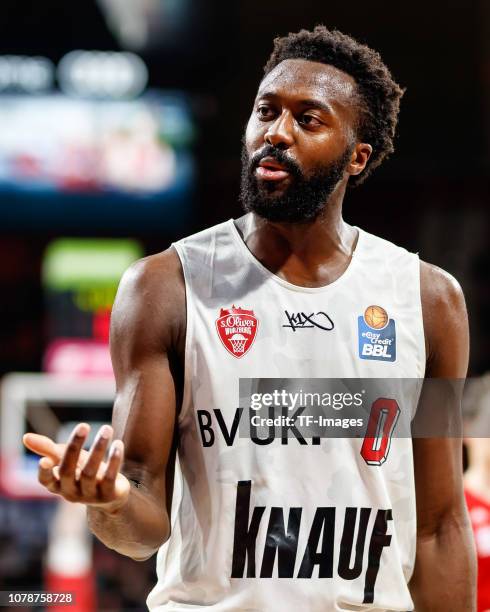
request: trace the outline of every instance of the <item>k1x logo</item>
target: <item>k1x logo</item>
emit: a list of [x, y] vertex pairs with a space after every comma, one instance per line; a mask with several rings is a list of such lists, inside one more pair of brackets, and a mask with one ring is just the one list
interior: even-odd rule
[[334, 328], [334, 323], [327, 313], [322, 311], [315, 313], [307, 314], [303, 312], [293, 313], [289, 313], [286, 309], [285, 312], [288, 323], [283, 325], [282, 327], [291, 328], [294, 332], [298, 329], [315, 328], [315, 327], [325, 331], [332, 331]]

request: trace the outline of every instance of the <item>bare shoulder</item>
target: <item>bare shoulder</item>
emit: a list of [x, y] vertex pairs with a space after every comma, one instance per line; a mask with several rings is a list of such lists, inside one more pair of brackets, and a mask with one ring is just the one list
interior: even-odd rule
[[180, 344], [185, 334], [185, 283], [180, 260], [174, 248], [171, 247], [163, 252], [137, 260], [124, 273], [120, 282], [114, 306], [111, 324], [111, 336], [116, 336], [119, 330], [126, 332], [130, 329], [137, 331], [147, 337], [152, 336], [157, 340], [164, 340], [166, 346]]
[[444, 351], [446, 362], [451, 354], [456, 353], [461, 356], [461, 363], [467, 360], [468, 330], [468, 322], [465, 301], [463, 291], [458, 281], [450, 274], [437, 266], [421, 261], [420, 268], [421, 296], [428, 365], [437, 361]]
[[134, 262], [126, 271], [121, 280], [121, 284], [131, 286], [135, 289], [157, 293], [161, 292], [165, 296], [169, 290], [184, 291], [184, 279], [180, 260], [174, 248], [170, 247], [169, 249], [153, 255], [142, 258]]
[[459, 305], [464, 305], [464, 298], [462, 289], [458, 281], [451, 274], [439, 267], [420, 260], [421, 290], [422, 302], [429, 306], [437, 305], [440, 307], [445, 304], [455, 307]]

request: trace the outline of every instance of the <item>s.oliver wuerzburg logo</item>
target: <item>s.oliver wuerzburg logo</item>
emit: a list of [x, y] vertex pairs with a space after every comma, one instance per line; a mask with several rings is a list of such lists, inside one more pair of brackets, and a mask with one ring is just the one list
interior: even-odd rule
[[243, 357], [250, 349], [255, 339], [258, 327], [258, 320], [254, 314], [253, 310], [247, 310], [233, 305], [231, 308], [221, 308], [219, 317], [216, 321], [216, 326], [220, 340], [229, 353], [237, 358]]

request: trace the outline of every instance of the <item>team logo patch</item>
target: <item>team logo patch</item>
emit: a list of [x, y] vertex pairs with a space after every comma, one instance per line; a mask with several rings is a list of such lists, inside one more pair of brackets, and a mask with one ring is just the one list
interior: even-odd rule
[[396, 331], [394, 319], [390, 319], [386, 310], [380, 306], [372, 305], [365, 309], [364, 315], [358, 316], [358, 323], [359, 357], [362, 359], [387, 361], [392, 362], [396, 360]]
[[248, 310], [233, 306], [229, 309], [221, 308], [219, 317], [216, 321], [216, 326], [220, 340], [229, 353], [238, 358], [243, 357], [250, 349], [255, 339], [258, 326], [258, 320], [254, 314], [253, 310]]

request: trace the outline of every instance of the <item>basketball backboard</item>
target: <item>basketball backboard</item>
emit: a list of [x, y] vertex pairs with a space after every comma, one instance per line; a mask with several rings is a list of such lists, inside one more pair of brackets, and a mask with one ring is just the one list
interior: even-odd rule
[[84, 421], [92, 425], [87, 447], [91, 444], [94, 435], [102, 423], [110, 423], [115, 392], [115, 385], [113, 377], [102, 377], [72, 376], [36, 373], [10, 373], [2, 379], [0, 393], [0, 492], [14, 498], [55, 498], [37, 481], [38, 463], [39, 457], [26, 449], [22, 442], [22, 435], [29, 431], [50, 436], [60, 442], [65, 442], [72, 428], [77, 422]]

